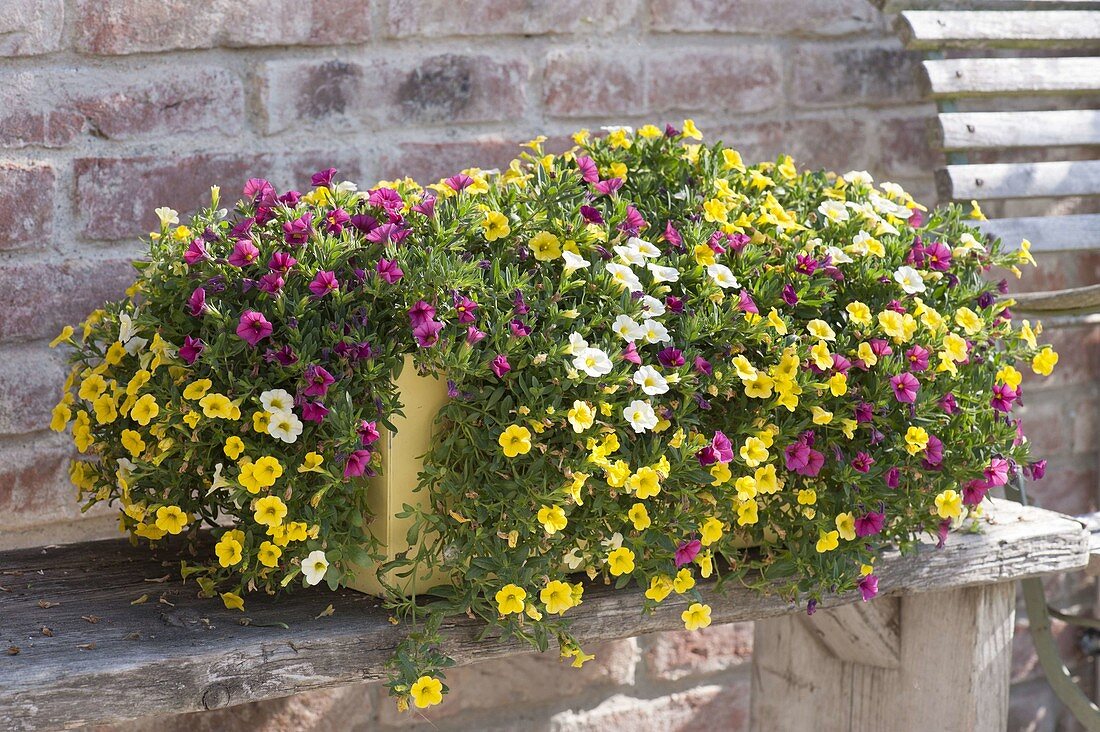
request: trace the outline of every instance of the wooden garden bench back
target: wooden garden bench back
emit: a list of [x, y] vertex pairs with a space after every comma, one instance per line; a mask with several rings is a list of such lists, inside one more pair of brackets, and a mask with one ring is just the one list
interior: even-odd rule
[[[1100, 26], [1100, 2], [1080, 0], [979, 0], [964, 2], [886, 0], [885, 11], [899, 11], [901, 32], [908, 48], [927, 52], [923, 63], [929, 96], [940, 107], [934, 136], [948, 163], [936, 172], [936, 182], [941, 201], [996, 201], [1004, 199], [1061, 199], [1100, 196]], [[1100, 248], [1100, 212], [1083, 214], [992, 219], [981, 224], [983, 229], [1013, 247], [1027, 238], [1036, 250], [1056, 251]], [[1023, 150], [1052, 148], [1093, 148], [1088, 159], [1008, 163]], [[958, 111], [961, 105], [971, 101], [1010, 97], [1032, 101], [1024, 111]], [[1052, 98], [1086, 97], [1098, 95], [1083, 106], [1093, 107], [1046, 110]], [[1052, 106], [1082, 106], [1079, 102]], [[970, 162], [976, 154], [983, 162]], [[1014, 100], [1007, 107], [1021, 106]]]

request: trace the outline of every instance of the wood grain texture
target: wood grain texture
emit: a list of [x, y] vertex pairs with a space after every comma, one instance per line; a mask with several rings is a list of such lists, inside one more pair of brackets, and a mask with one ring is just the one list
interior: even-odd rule
[[1085, 196], [1100, 194], [1100, 160], [1058, 161], [1034, 163], [1008, 163], [952, 165], [937, 171], [936, 182], [941, 199], [955, 201], [1050, 197]]
[[[197, 598], [194, 585], [178, 582], [179, 557], [163, 553], [157, 559], [123, 542], [113, 541], [0, 553], [0, 648], [18, 647], [18, 655], [0, 655], [0, 729], [37, 730], [213, 708], [383, 677], [385, 664], [404, 633], [370, 597], [350, 591], [303, 590], [280, 598], [248, 597], [248, 627], [240, 624], [242, 614], [222, 609], [220, 602]], [[1003, 582], [1082, 567], [1088, 562], [1089, 535], [1079, 522], [1053, 512], [996, 501], [983, 533], [953, 535], [942, 550], [926, 542], [914, 556], [902, 557], [890, 550], [876, 563], [882, 593], [900, 595]], [[577, 636], [587, 643], [679, 628], [687, 598], [671, 597], [654, 614], [642, 615], [643, 597], [637, 590], [614, 592], [601, 584], [586, 588], [584, 604], [570, 613]], [[805, 612], [799, 604], [732, 586], [718, 594], [703, 587], [715, 624]], [[445, 648], [460, 664], [527, 652], [517, 641], [475, 640], [483, 625], [460, 616], [445, 623]], [[858, 592], [825, 598], [819, 607], [826, 609], [859, 601]], [[330, 603], [336, 611], [331, 617], [316, 618]], [[141, 605], [130, 604], [144, 594], [150, 599]], [[264, 625], [284, 622], [288, 629]]]
[[1079, 214], [1066, 216], [1048, 216], [995, 219], [976, 222], [977, 226], [985, 233], [1002, 239], [1007, 247], [1016, 249], [1024, 238], [1032, 242], [1032, 251], [1066, 251], [1083, 250], [1100, 248], [1100, 214]]
[[908, 48], [923, 50], [950, 48], [983, 48], [1006, 47], [1031, 48], [1080, 48], [1095, 45], [1100, 37], [1100, 11], [1083, 10], [1079, 11], [1036, 10], [1030, 11], [924, 11], [915, 10], [902, 12], [900, 26], [902, 37]]
[[907, 10], [976, 10], [980, 9], [997, 10], [1008, 10], [1021, 9], [1037, 11], [1059, 9], [1085, 9], [1100, 8], [1100, 0], [872, 0], [872, 3], [886, 13], [896, 13]]
[[1093, 285], [1076, 288], [1054, 291], [1016, 294], [1012, 298], [1018, 304], [1011, 309], [1015, 312], [1031, 313], [1100, 312], [1100, 285]]
[[799, 616], [805, 625], [837, 659], [883, 668], [898, 668], [900, 664], [901, 641], [900, 636], [900, 597], [885, 597], [876, 602], [860, 603], [837, 607], [825, 612]]
[[1034, 112], [996, 112], [940, 113], [936, 143], [946, 151], [1006, 149], [1014, 148], [1100, 145], [1100, 110], [1058, 110]]
[[929, 60], [923, 62], [931, 96], [935, 98], [998, 95], [1082, 94], [1100, 91], [1100, 57], [1061, 57], [1057, 58], [980, 58]]

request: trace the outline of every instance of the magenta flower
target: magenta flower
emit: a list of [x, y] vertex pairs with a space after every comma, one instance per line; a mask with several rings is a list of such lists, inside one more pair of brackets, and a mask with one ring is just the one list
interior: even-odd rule
[[1043, 459], [1031, 463], [1023, 468], [1025, 474], [1029, 479], [1036, 480], [1041, 480], [1045, 477], [1045, 473], [1047, 468], [1047, 461]]
[[307, 242], [312, 232], [312, 214], [308, 212], [296, 219], [283, 223], [284, 239], [287, 244], [294, 246], [302, 246]]
[[657, 354], [658, 361], [663, 366], [667, 368], [677, 368], [685, 364], [685, 359], [681, 350], [670, 347], [662, 350]]
[[381, 208], [389, 212], [400, 211], [404, 204], [402, 197], [397, 191], [391, 188], [381, 187], [370, 191], [368, 198], [368, 205]]
[[265, 359], [269, 361], [273, 360], [277, 361], [284, 366], [290, 366], [298, 362], [298, 356], [288, 344], [277, 351], [269, 350], [265, 354]]
[[943, 396], [939, 402], [939, 404], [945, 413], [952, 415], [957, 411], [957, 404], [953, 393], [949, 392]]
[[759, 310], [757, 306], [750, 295], [746, 290], [742, 289], [739, 294], [739, 302], [738, 307], [741, 311], [755, 314], [759, 314]]
[[188, 300], [188, 305], [189, 313], [194, 317], [201, 317], [206, 311], [206, 293], [204, 288], [200, 287], [193, 291]]
[[875, 461], [871, 455], [864, 451], [859, 451], [851, 462], [852, 467], [858, 472], [863, 473], [867, 473]]
[[575, 163], [582, 179], [588, 183], [598, 183], [599, 179], [599, 175], [597, 167], [594, 161], [589, 157], [581, 155], [575, 158]]
[[792, 307], [798, 304], [799, 300], [798, 296], [793, 286], [789, 284], [785, 284], [782, 291], [782, 298], [787, 305]]
[[682, 314], [684, 310], [684, 304], [682, 298], [670, 295], [665, 298], [665, 305], [667, 310], [672, 313], [678, 314]]
[[183, 256], [184, 261], [189, 265], [193, 266], [200, 261], [209, 258], [208, 253], [205, 248], [204, 243], [201, 239], [195, 239], [191, 241], [187, 250]]
[[916, 372], [923, 372], [928, 368], [929, 360], [929, 351], [919, 345], [915, 345], [907, 351], [905, 355], [911, 371]]
[[458, 322], [467, 324], [475, 322], [476, 318], [475, 312], [479, 305], [471, 299], [465, 296], [458, 297], [456, 294], [454, 307], [458, 314], [457, 318]]
[[952, 254], [949, 248], [941, 242], [935, 242], [925, 248], [925, 266], [936, 271], [945, 272], [950, 269]]
[[854, 412], [857, 423], [869, 423], [873, 421], [874, 409], [874, 405], [870, 403], [861, 401], [856, 407]]
[[272, 334], [273, 328], [272, 324], [259, 311], [247, 310], [241, 314], [236, 332], [238, 336], [254, 347], [262, 340]]
[[925, 468], [932, 469], [939, 469], [942, 463], [943, 457], [943, 443], [936, 435], [929, 435], [925, 451], [923, 453], [923, 459], [922, 463]]
[[694, 538], [693, 540], [682, 542], [675, 551], [675, 565], [677, 568], [692, 563], [701, 550], [702, 545], [700, 540]]
[[970, 481], [963, 486], [963, 502], [969, 506], [975, 506], [981, 503], [985, 496], [992, 486], [985, 481], [976, 479]]
[[524, 315], [530, 313], [530, 307], [526, 302], [521, 290], [517, 289], [514, 291], [513, 302], [513, 312], [517, 315]]
[[696, 372], [708, 376], [713, 375], [713, 369], [711, 363], [701, 356], [696, 356], [693, 365]]
[[718, 453], [709, 443], [696, 452], [696, 456], [699, 462], [702, 467], [708, 467], [718, 462]]
[[302, 419], [308, 421], [319, 423], [323, 422], [329, 411], [322, 402], [303, 402], [301, 406]]
[[289, 272], [292, 267], [297, 263], [296, 259], [288, 253], [284, 252], [275, 252], [271, 257], [268, 263], [268, 268], [273, 271], [285, 274]]
[[486, 337], [486, 333], [480, 330], [471, 324], [467, 329], [466, 341], [470, 346], [482, 340]]
[[594, 207], [586, 205], [582, 205], [580, 208], [580, 212], [583, 218], [590, 223], [603, 224], [605, 220], [599, 210]]
[[408, 311], [408, 315], [411, 325], [414, 329], [418, 326], [433, 319], [436, 313], [435, 307], [423, 300], [418, 300]]
[[824, 465], [824, 457], [822, 453], [811, 448], [802, 440], [786, 447], [784, 451], [786, 468], [790, 471], [809, 477], [816, 477]]
[[427, 218], [431, 218], [434, 216], [434, 212], [437, 199], [434, 195], [425, 194], [420, 203], [412, 206], [411, 210], [421, 214]]
[[631, 235], [637, 235], [641, 229], [645, 227], [647, 223], [639, 211], [632, 205], [626, 206], [626, 215], [624, 219], [617, 227], [618, 230]]
[[890, 467], [885, 474], [885, 482], [888, 487], [893, 488], [897, 488], [900, 484], [900, 469], [896, 467]]
[[920, 386], [916, 378], [911, 373], [906, 372], [901, 374], [891, 377], [890, 382], [894, 395], [898, 402], [905, 403], [914, 403]]
[[436, 320], [429, 319], [424, 321], [413, 327], [413, 336], [419, 347], [426, 348], [433, 346], [438, 342], [440, 332], [445, 324]]
[[683, 245], [682, 237], [671, 221], [666, 223], [666, 227], [662, 238], [672, 247], [676, 249], [682, 249]]
[[621, 188], [623, 181], [621, 178], [612, 178], [607, 180], [594, 182], [594, 187], [598, 192], [604, 195], [612, 195]]
[[258, 283], [258, 288], [269, 294], [277, 294], [282, 290], [285, 285], [285, 280], [281, 274], [273, 271], [265, 274], [261, 277]]
[[362, 476], [367, 469], [371, 458], [371, 451], [361, 449], [355, 451], [348, 455], [345, 465], [344, 474], [345, 478]]
[[325, 396], [329, 388], [335, 381], [334, 377], [324, 368], [320, 366], [311, 364], [305, 368], [304, 378], [307, 384], [306, 389], [301, 393], [305, 396]]
[[877, 534], [881, 531], [884, 525], [885, 517], [885, 512], [869, 512], [856, 518], [854, 522], [857, 537], [865, 537]]
[[193, 338], [190, 336], [185, 336], [184, 343], [179, 350], [179, 355], [188, 365], [192, 365], [204, 349], [205, 345], [201, 339]]
[[509, 326], [510, 331], [514, 337], [525, 337], [531, 334], [531, 327], [521, 321], [513, 319], [515, 320], [510, 321]]
[[471, 176], [460, 173], [445, 179], [444, 184], [458, 193], [473, 184], [473, 180]]
[[987, 482], [993, 487], [1005, 485], [1008, 481], [1011, 470], [1010, 462], [1003, 458], [996, 457], [991, 459], [990, 464], [984, 471], [984, 475]]
[[328, 233], [334, 236], [340, 235], [350, 220], [350, 215], [341, 208], [336, 208], [329, 212], [325, 218], [325, 228]]
[[878, 593], [878, 578], [873, 574], [868, 574], [859, 580], [858, 585], [863, 601], [866, 602], [874, 598]]
[[733, 461], [734, 457], [734, 452], [732, 444], [729, 438], [721, 431], [716, 431], [711, 441], [711, 445], [715, 451], [719, 462], [728, 463]]
[[394, 284], [400, 280], [404, 274], [395, 260], [387, 260], [383, 258], [376, 264], [376, 269], [382, 279], [388, 284]]
[[1003, 413], [1007, 413], [1011, 411], [1019, 393], [1008, 384], [995, 384], [993, 388], [993, 396], [990, 403], [993, 409]]
[[254, 178], [250, 178], [245, 184], [243, 191], [244, 196], [254, 201], [265, 202], [273, 201], [276, 193], [274, 186], [267, 179]]
[[641, 357], [637, 350], [636, 345], [632, 342], [627, 345], [621, 353], [621, 357], [628, 362], [637, 365], [641, 365], [642, 361]]
[[380, 438], [380, 434], [374, 421], [370, 421], [362, 420], [358, 428], [358, 432], [361, 442], [365, 446], [369, 446], [375, 442]]
[[309, 288], [316, 298], [320, 298], [328, 294], [338, 291], [339, 287], [339, 282], [336, 278], [334, 272], [322, 270], [317, 272], [314, 278], [309, 284]]
[[242, 267], [255, 261], [259, 255], [259, 249], [248, 238], [237, 241], [228, 259], [229, 264], [236, 267]]
[[504, 374], [510, 371], [511, 367], [505, 354], [498, 354], [491, 362], [490, 367], [493, 372], [498, 378], [502, 378]]
[[919, 228], [923, 223], [923, 213], [918, 209], [910, 209], [911, 214], [907, 221], [909, 225], [914, 228]]
[[311, 178], [311, 185], [315, 187], [330, 187], [337, 171], [337, 169], [331, 167], [314, 173]]

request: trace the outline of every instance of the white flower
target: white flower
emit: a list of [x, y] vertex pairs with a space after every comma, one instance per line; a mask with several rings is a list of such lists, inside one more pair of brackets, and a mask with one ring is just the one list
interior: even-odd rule
[[343, 181], [336, 184], [333, 191], [337, 193], [353, 193], [358, 191], [358, 187], [357, 184], [351, 181]]
[[120, 328], [118, 341], [123, 344], [126, 352], [130, 355], [134, 355], [145, 347], [149, 343], [148, 339], [142, 338], [136, 336], [137, 330], [133, 324], [131, 316], [126, 313], [119, 313]]
[[645, 336], [645, 329], [630, 317], [624, 314], [618, 315], [612, 325], [612, 330], [618, 335], [628, 342], [632, 342]]
[[632, 237], [627, 240], [627, 245], [644, 257], [649, 258], [654, 258], [660, 256], [661, 252], [656, 246], [649, 242], [636, 237]]
[[562, 253], [564, 264], [563, 268], [567, 273], [571, 272], [589, 267], [591, 263], [579, 255], [565, 249]]
[[680, 274], [677, 268], [658, 265], [655, 263], [648, 263], [647, 267], [653, 275], [653, 279], [655, 283], [670, 282], [678, 282]]
[[633, 381], [641, 387], [644, 393], [651, 396], [663, 394], [669, 391], [668, 383], [664, 377], [655, 369], [651, 366], [647, 365], [638, 369], [633, 376]]
[[608, 553], [616, 549], [621, 548], [623, 541], [623, 535], [619, 532], [615, 532], [611, 537], [601, 540], [601, 543], [604, 549]]
[[665, 314], [666, 309], [663, 303], [658, 299], [648, 295], [644, 295], [641, 300], [642, 304], [642, 310], [645, 315], [650, 318], [655, 317], [659, 317]]
[[216, 464], [210, 487], [207, 492], [207, 496], [220, 489], [233, 486], [232, 482], [223, 477], [222, 473], [223, 469], [223, 464], [219, 462]]
[[849, 220], [849, 213], [843, 202], [828, 200], [820, 204], [817, 210], [832, 222], [837, 223]]
[[893, 276], [894, 279], [908, 295], [923, 293], [926, 289], [923, 278], [918, 271], [909, 266], [901, 266], [895, 272]]
[[589, 347], [580, 351], [573, 360], [574, 367], [592, 377], [599, 377], [607, 374], [612, 370], [613, 365], [607, 354], [600, 349]]
[[873, 177], [866, 171], [853, 171], [846, 172], [842, 177], [848, 184], [860, 184], [868, 186], [872, 185], [874, 182]]
[[602, 126], [601, 129], [605, 131], [610, 133], [615, 132], [621, 130], [629, 134], [633, 134], [633, 129], [631, 126], [623, 125], [613, 125], [609, 126]]
[[605, 264], [605, 267], [615, 283], [633, 292], [642, 290], [642, 284], [634, 272], [629, 266], [613, 263]]
[[620, 258], [624, 262], [631, 265], [639, 265], [644, 264], [645, 259], [641, 253], [632, 247], [619, 245], [613, 247], [613, 250]]
[[848, 250], [860, 256], [866, 256], [870, 251], [870, 247], [869, 242], [873, 241], [873, 237], [867, 232], [861, 229], [853, 238], [853, 243], [848, 248]]
[[648, 319], [643, 321], [642, 327], [644, 331], [644, 338], [648, 344], [658, 343], [671, 340], [668, 332], [664, 325], [657, 321], [652, 319]]
[[588, 348], [588, 342], [577, 332], [572, 332], [569, 337], [569, 345], [565, 351], [567, 355], [573, 355], [578, 354], [585, 349]]
[[291, 413], [293, 409], [294, 400], [292, 395], [283, 389], [266, 390], [260, 394], [260, 399], [265, 411], [273, 415], [280, 414]]
[[128, 490], [132, 474], [135, 464], [128, 459], [124, 458], [117, 458], [116, 478], [118, 487], [124, 491]]
[[878, 195], [872, 194], [868, 199], [878, 213], [893, 215], [899, 218], [906, 219], [910, 218], [911, 212], [909, 208]]
[[289, 444], [294, 443], [303, 430], [303, 424], [299, 418], [289, 410], [284, 412], [273, 412], [267, 427], [267, 431], [269, 435]]
[[965, 233], [960, 236], [959, 246], [955, 248], [954, 253], [964, 255], [972, 251], [985, 252], [985, 246], [981, 243], [970, 233]]
[[887, 181], [882, 183], [881, 187], [884, 192], [892, 198], [904, 200], [909, 198], [909, 194], [899, 185], [895, 183]]
[[579, 571], [585, 564], [585, 559], [580, 548], [579, 547], [575, 547], [564, 556], [563, 560], [567, 567], [572, 571]]
[[166, 227], [170, 225], [174, 225], [179, 223], [178, 212], [169, 207], [158, 207], [154, 211], [160, 222], [162, 227]]
[[847, 263], [851, 263], [853, 260], [847, 253], [835, 246], [831, 246], [826, 249], [826, 251], [834, 265]]
[[712, 264], [707, 267], [708, 274], [718, 286], [724, 289], [733, 288], [740, 288], [739, 284], [729, 268], [721, 264]]
[[628, 422], [636, 433], [641, 433], [655, 428], [658, 422], [657, 415], [648, 401], [634, 400], [623, 411], [623, 416]]
[[326, 574], [329, 564], [324, 551], [318, 549], [311, 552], [302, 562], [302, 572], [307, 584], [311, 586], [319, 584]]

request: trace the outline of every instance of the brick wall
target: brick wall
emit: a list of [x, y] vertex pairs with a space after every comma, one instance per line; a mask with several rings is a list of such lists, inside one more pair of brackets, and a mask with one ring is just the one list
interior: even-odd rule
[[[508, 163], [516, 144], [542, 132], [558, 140], [578, 127], [694, 118], [710, 139], [721, 137], [755, 160], [790, 151], [801, 164], [839, 169], [866, 168], [930, 201], [935, 157], [926, 144], [925, 123], [935, 110], [919, 99], [916, 58], [903, 52], [886, 19], [866, 0], [312, 0], [1, 0], [0, 5], [0, 548], [112, 534], [114, 520], [104, 512], [81, 518], [66, 477], [67, 441], [44, 429], [63, 374], [59, 354], [46, 348], [48, 338], [127, 285], [126, 261], [141, 252], [135, 238], [152, 227], [158, 204], [189, 210], [214, 182], [235, 193], [251, 173], [271, 177], [280, 187], [305, 186], [310, 172], [330, 164], [363, 183], [402, 173], [429, 180], [471, 165], [490, 167]], [[751, 626], [738, 624], [691, 636], [674, 633], [609, 644], [588, 671], [574, 672], [548, 656], [456, 669], [448, 678], [457, 693], [424, 724], [427, 729], [508, 728], [574, 730], [746, 727]], [[1052, 466], [1038, 497], [1047, 505], [1076, 513], [1096, 506], [1096, 390], [1091, 383], [1100, 353], [1095, 331], [1063, 335], [1062, 362], [1054, 380], [1028, 391], [1027, 418]], [[360, 729], [404, 725], [376, 687], [335, 690], [188, 719], [142, 723], [132, 728]], [[1037, 676], [1026, 632], [1020, 632], [1016, 716], [1020, 728], [1053, 729], [1060, 715]], [[1100, 280], [1100, 259], [1056, 258], [1034, 285], [1081, 284]], [[1087, 602], [1090, 588], [1062, 581], [1065, 598]]]

